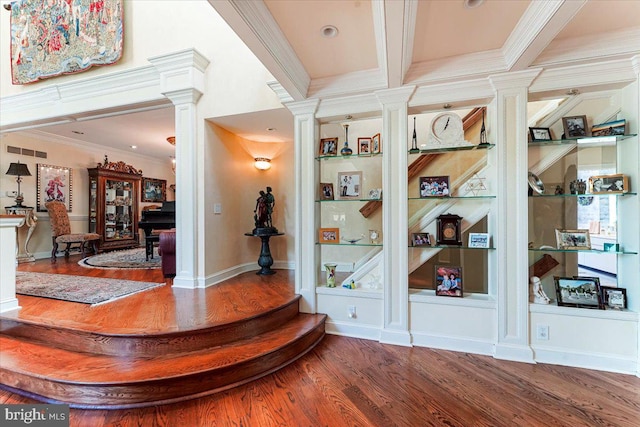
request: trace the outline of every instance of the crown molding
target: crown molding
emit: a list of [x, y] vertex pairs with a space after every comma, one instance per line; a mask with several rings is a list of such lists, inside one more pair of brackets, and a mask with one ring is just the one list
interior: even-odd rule
[[342, 117], [349, 115], [356, 117], [368, 117], [374, 114], [379, 114], [381, 110], [380, 102], [374, 93], [369, 93], [337, 98], [321, 99], [316, 115], [317, 118], [329, 119], [335, 117]]
[[[417, 88], [409, 102], [409, 107], [430, 107], [436, 109], [441, 109], [443, 104], [447, 103], [452, 104], [463, 102], [467, 104], [470, 102], [484, 105], [490, 101], [495, 95], [493, 88], [487, 78], [483, 78], [458, 82], [452, 82], [430, 85], [421, 86]], [[458, 108], [462, 106], [454, 104], [452, 108]]]
[[266, 83], [270, 88], [276, 95], [281, 103], [285, 104], [286, 103], [293, 102], [295, 101], [282, 85], [276, 81], [271, 81]]
[[503, 55], [501, 51], [497, 49], [483, 52], [479, 52], [431, 61], [425, 61], [413, 64], [410, 68], [407, 74], [405, 83], [410, 84], [421, 85], [461, 79], [470, 79], [482, 77], [486, 77], [487, 75], [506, 71], [506, 63]]
[[345, 96], [387, 88], [387, 81], [386, 76], [381, 69], [368, 70], [358, 71], [337, 76], [320, 78], [312, 80], [309, 89], [309, 97], [326, 98], [340, 96]]
[[306, 98], [309, 85], [311, 79], [264, 2], [260, 0], [249, 1], [241, 0], [208, 0], [211, 5], [271, 73], [283, 86], [294, 100], [301, 100]]

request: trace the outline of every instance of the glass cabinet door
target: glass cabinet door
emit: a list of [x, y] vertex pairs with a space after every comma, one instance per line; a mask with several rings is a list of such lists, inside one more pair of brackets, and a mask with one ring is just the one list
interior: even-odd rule
[[133, 216], [132, 208], [133, 204], [132, 196], [133, 182], [122, 180], [107, 179], [105, 185], [105, 238], [107, 241], [133, 238], [133, 225], [131, 220]]
[[98, 183], [96, 179], [90, 177], [90, 189], [89, 212], [89, 233], [97, 233], [97, 189]]

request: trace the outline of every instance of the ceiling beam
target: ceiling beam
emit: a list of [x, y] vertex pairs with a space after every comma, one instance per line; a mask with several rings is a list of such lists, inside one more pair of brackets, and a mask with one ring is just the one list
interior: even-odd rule
[[379, 68], [386, 74], [388, 88], [402, 87], [407, 72], [411, 64], [418, 3], [414, 1], [385, 0], [384, 2], [373, 2], [374, 24], [376, 35], [376, 43], [378, 51]]

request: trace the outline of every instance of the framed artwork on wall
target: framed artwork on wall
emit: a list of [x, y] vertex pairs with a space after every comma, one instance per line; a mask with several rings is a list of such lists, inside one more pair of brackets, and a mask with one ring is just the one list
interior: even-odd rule
[[62, 201], [66, 206], [69, 213], [72, 209], [72, 170], [71, 168], [41, 164], [37, 164], [37, 212], [46, 212], [45, 202], [54, 201]]
[[142, 181], [141, 202], [164, 202], [166, 199], [166, 180], [157, 179], [151, 178], [147, 178], [143, 177]]

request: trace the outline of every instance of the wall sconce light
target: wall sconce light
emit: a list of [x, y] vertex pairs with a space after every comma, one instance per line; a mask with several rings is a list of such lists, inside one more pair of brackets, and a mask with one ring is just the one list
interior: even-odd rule
[[173, 174], [175, 175], [176, 171], [176, 161], [175, 157], [171, 156], [170, 156], [171, 158], [172, 166], [171, 166]]
[[261, 157], [257, 157], [259, 158], [255, 158], [255, 167], [260, 170], [267, 170], [271, 168], [271, 163], [270, 165], [271, 160], [267, 158]]
[[26, 164], [18, 163], [10, 163], [9, 169], [7, 170], [6, 175], [17, 176], [16, 180], [18, 184], [17, 196], [15, 197], [16, 205], [12, 207], [24, 207], [22, 204], [24, 200], [20, 190], [20, 184], [22, 180], [21, 176], [32, 176]]

